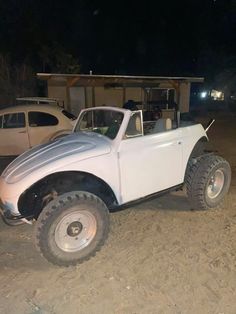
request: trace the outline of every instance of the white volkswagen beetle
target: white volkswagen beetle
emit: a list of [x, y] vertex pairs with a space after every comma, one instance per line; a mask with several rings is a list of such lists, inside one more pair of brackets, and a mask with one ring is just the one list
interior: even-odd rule
[[72, 129], [73, 129], [75, 117], [70, 113], [58, 106], [47, 104], [31, 104], [27, 105], [19, 105], [12, 107], [10, 107], [0, 110], [0, 156], [15, 156], [20, 154], [36, 145], [44, 143], [57, 137], [71, 133]]
[[102, 246], [108, 234], [109, 226], [109, 212], [122, 206], [155, 194], [166, 192], [179, 189], [185, 184], [187, 188], [187, 194], [192, 208], [203, 210], [214, 208], [220, 205], [229, 188], [231, 176], [230, 166], [223, 158], [204, 151], [203, 145], [207, 140], [206, 133], [201, 124], [182, 124], [167, 118], [149, 122], [142, 122], [142, 112], [109, 107], [97, 107], [82, 111], [77, 121], [73, 134], [46, 144], [38, 146], [18, 157], [5, 169], [0, 179], [0, 206], [5, 220], [12, 223], [20, 221], [31, 222], [36, 221], [35, 226], [36, 230], [35, 235], [37, 245], [44, 257], [51, 262], [63, 266], [73, 265], [85, 261], [95, 254]]

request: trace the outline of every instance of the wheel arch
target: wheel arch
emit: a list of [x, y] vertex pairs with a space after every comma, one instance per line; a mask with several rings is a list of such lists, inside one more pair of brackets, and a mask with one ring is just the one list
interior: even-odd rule
[[101, 198], [108, 208], [110, 210], [118, 205], [118, 202], [115, 194], [111, 187], [105, 181], [98, 177], [92, 174], [86, 172], [78, 171], [64, 171], [51, 174], [41, 179], [28, 188], [24, 193], [22, 193], [18, 201], [18, 209], [21, 214], [29, 219], [37, 218], [45, 205], [51, 200], [57, 196], [73, 190], [78, 190], [92, 193]]
[[59, 130], [55, 132], [51, 133], [42, 139], [41, 144], [44, 144], [45, 143], [61, 137], [69, 135], [72, 133], [72, 130], [66, 129], [61, 129], [63, 130]]
[[208, 142], [208, 138], [206, 136], [202, 136], [195, 144], [189, 156], [186, 166], [185, 171], [185, 176], [183, 177], [186, 177], [186, 173], [187, 173], [190, 162], [193, 158], [196, 158], [201, 156], [205, 153], [206, 143]]
[[49, 140], [53, 140], [61, 137], [66, 136], [72, 133], [72, 130], [66, 129], [62, 129], [64, 130], [60, 130], [50, 135], [50, 136]]
[[207, 137], [203, 136], [195, 143], [195, 144], [190, 155], [189, 160], [190, 158], [194, 158], [198, 157], [204, 153], [205, 148], [206, 144], [208, 141]]

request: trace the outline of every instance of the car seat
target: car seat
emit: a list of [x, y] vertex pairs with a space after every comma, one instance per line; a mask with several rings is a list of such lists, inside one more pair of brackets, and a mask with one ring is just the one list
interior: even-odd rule
[[161, 118], [162, 119], [158, 119], [156, 122], [152, 132], [153, 134], [167, 131], [172, 129], [172, 120], [169, 118], [165, 119]]
[[120, 126], [120, 125], [117, 121], [113, 121], [113, 122], [108, 128], [105, 134], [105, 135], [111, 139], [114, 139], [116, 136], [119, 130]]
[[138, 136], [142, 135], [142, 131], [141, 120], [139, 116], [135, 115], [133, 115], [130, 120], [128, 126], [127, 125], [126, 135], [131, 136]]

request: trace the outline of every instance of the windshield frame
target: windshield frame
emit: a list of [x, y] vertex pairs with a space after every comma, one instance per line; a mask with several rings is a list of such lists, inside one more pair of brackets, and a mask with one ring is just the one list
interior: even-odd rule
[[[123, 125], [125, 118], [125, 117], [127, 110], [123, 109], [124, 108], [112, 107], [107, 107], [104, 106], [100, 107], [94, 107], [81, 110], [73, 129], [73, 133], [85, 132], [89, 132], [96, 133], [103, 136], [108, 139], [112, 141], [114, 141], [116, 138], [117, 140], [118, 135], [121, 131], [122, 128], [123, 130]], [[122, 118], [119, 125], [119, 129], [118, 129], [114, 138], [112, 138], [104, 134], [99, 133], [99, 132], [87, 130], [86, 129], [82, 130], [77, 130], [78, 127], [82, 120], [84, 116], [87, 112], [95, 112], [97, 111], [107, 111], [120, 113], [122, 114]]]

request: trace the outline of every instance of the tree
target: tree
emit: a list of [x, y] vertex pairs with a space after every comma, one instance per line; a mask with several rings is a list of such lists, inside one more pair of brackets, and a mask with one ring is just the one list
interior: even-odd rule
[[35, 95], [37, 90], [36, 79], [35, 74], [31, 66], [30, 66], [25, 62], [21, 64], [12, 64], [10, 58], [1, 54], [0, 55], [0, 105], [4, 105], [15, 104], [15, 97], [31, 96]]
[[40, 62], [42, 65], [42, 71], [44, 72], [65, 73], [79, 73], [80, 69], [80, 66], [78, 60], [71, 55], [73, 54], [68, 53], [56, 43], [55, 43], [51, 46], [53, 47], [48, 46], [44, 46], [42, 47], [40, 52], [39, 53]]

